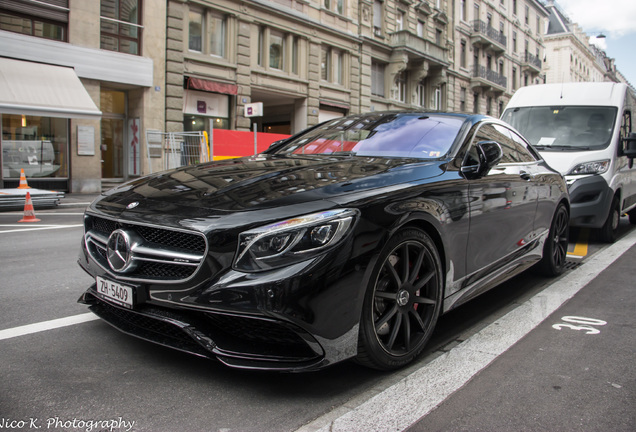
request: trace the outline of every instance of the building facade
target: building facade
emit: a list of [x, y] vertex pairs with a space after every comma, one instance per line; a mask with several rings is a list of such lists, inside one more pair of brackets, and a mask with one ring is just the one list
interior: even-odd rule
[[[545, 5], [538, 0], [99, 0], [0, 0], [0, 72], [7, 77], [14, 71], [10, 88], [0, 92], [3, 158], [0, 178], [7, 187], [17, 186], [20, 166], [25, 169], [32, 186], [76, 192], [94, 192], [164, 167], [161, 153], [150, 156], [145, 131], [171, 132], [229, 130], [293, 134], [319, 122], [348, 114], [389, 109], [418, 108], [480, 113], [498, 117], [516, 89], [526, 85], [567, 80], [607, 80], [619, 76], [610, 59], [586, 45], [583, 33], [558, 12], [552, 0]], [[45, 75], [69, 75], [62, 84], [25, 78], [42, 67]], [[262, 102], [262, 114], [249, 116], [245, 108]], [[7, 95], [19, 87], [24, 89], [20, 104]], [[70, 100], [65, 102], [58, 89], [69, 87]]]
[[165, 121], [165, 99], [166, 11], [165, 2], [157, 1], [144, 4], [143, 0], [107, 0], [95, 1], [73, 0], [13, 0], [0, 2], [0, 70], [7, 88], [0, 92], [0, 114], [2, 126], [2, 149], [1, 178], [4, 187], [16, 187], [23, 169], [31, 187], [78, 192], [98, 192], [107, 184], [118, 183], [149, 171], [148, 159], [144, 157], [143, 132], [147, 128], [163, 130]]

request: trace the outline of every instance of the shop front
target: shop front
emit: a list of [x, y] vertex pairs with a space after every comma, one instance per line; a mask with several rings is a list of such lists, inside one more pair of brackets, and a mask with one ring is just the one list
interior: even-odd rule
[[18, 187], [22, 171], [31, 187], [65, 191], [69, 191], [70, 167], [71, 119], [99, 119], [102, 115], [72, 68], [6, 58], [0, 58], [0, 120], [2, 125], [0, 167], [0, 187], [7, 188]]

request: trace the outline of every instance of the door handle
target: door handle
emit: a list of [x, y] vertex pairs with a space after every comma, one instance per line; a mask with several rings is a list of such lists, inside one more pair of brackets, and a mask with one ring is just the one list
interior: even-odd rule
[[520, 174], [520, 176], [523, 180], [530, 181], [534, 178], [534, 175], [530, 173], [523, 171], [521, 171]]

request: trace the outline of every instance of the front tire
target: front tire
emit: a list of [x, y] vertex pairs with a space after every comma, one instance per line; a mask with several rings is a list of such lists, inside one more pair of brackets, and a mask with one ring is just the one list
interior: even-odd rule
[[392, 370], [408, 364], [421, 352], [433, 333], [441, 308], [443, 289], [442, 266], [436, 246], [429, 236], [419, 229], [408, 228], [400, 231], [391, 238], [380, 254], [371, 276], [364, 302], [360, 326], [357, 361], [365, 366], [382, 370]]
[[617, 196], [615, 196], [612, 201], [609, 214], [603, 226], [600, 230], [600, 241], [608, 243], [612, 243], [616, 240], [618, 233], [618, 229], [620, 218], [620, 204], [619, 200]]
[[569, 213], [565, 204], [561, 203], [557, 208], [552, 220], [549, 234], [543, 249], [543, 256], [538, 266], [542, 274], [552, 277], [562, 274], [565, 269], [567, 254], [567, 250], [569, 242]]

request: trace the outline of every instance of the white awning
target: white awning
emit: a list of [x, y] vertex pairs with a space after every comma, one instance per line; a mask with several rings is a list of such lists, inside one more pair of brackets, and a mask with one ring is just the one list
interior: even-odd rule
[[99, 118], [102, 113], [96, 106], [73, 69], [71, 68], [5, 58], [0, 58], [0, 113], [63, 118]]

